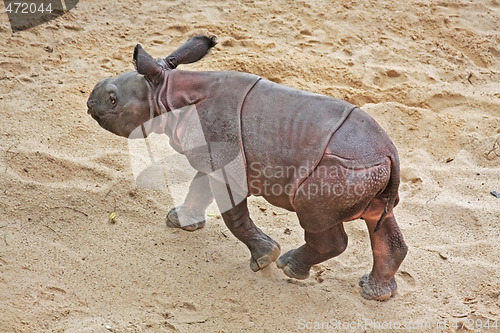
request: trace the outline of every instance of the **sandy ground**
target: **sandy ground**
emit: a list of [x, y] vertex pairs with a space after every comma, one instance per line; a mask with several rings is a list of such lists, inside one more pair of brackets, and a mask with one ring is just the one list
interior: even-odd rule
[[[500, 190], [500, 4], [498, 0], [280, 1], [108, 1], [82, 0], [71, 12], [51, 22], [13, 35], [2, 3], [0, 9], [0, 332], [264, 332], [321, 331], [344, 332], [397, 332], [395, 323], [405, 324], [409, 331], [454, 332], [463, 331], [500, 332], [500, 327], [480, 328], [481, 323], [500, 326], [500, 200], [489, 193]], [[248, 268], [248, 250], [230, 234], [217, 214], [212, 214], [205, 229], [192, 233], [166, 228], [164, 217], [173, 204], [170, 193], [137, 187], [131, 168], [127, 140], [106, 132], [86, 114], [86, 100], [97, 80], [133, 69], [132, 54], [135, 43], [140, 43], [155, 57], [165, 56], [195, 33], [217, 34], [220, 43], [204, 60], [182, 69], [247, 71], [289, 86], [349, 100], [363, 107], [385, 128], [399, 149], [402, 169], [401, 204], [394, 210], [411, 251], [396, 276], [400, 292], [388, 302], [367, 301], [359, 296], [358, 279], [371, 269], [371, 253], [367, 232], [362, 220], [346, 224], [349, 248], [340, 256], [315, 267], [311, 277], [303, 281], [290, 281], [275, 265], [255, 274]], [[251, 213], [257, 224], [287, 251], [302, 244], [303, 233], [294, 214], [273, 207], [260, 198], [251, 198]], [[111, 212], [118, 214], [114, 224], [108, 220]]]

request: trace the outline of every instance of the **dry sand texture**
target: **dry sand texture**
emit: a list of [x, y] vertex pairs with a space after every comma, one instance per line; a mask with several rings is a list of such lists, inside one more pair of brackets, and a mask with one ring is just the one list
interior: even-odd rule
[[[337, 332], [392, 332], [389, 322], [429, 325], [432, 332], [480, 331], [499, 332], [500, 328], [479, 329], [478, 324], [500, 319], [500, 200], [489, 193], [500, 190], [500, 4], [499, 0], [383, 1], [358, 0], [322, 1], [105, 1], [83, 0], [70, 12], [52, 22], [12, 35], [2, 3], [0, 7], [0, 332], [280, 332], [305, 331], [315, 322], [348, 323], [371, 320], [387, 326], [317, 330]], [[348, 222], [349, 247], [343, 255], [315, 267], [311, 278], [300, 282], [288, 280], [274, 265], [256, 274], [249, 270], [247, 249], [230, 234], [219, 217], [210, 217], [206, 229], [191, 233], [166, 228], [164, 219], [173, 202], [165, 191], [146, 190], [135, 185], [128, 154], [127, 141], [103, 130], [86, 113], [86, 99], [97, 80], [133, 69], [131, 59], [134, 45], [139, 42], [155, 57], [165, 56], [195, 33], [217, 34], [220, 43], [204, 60], [182, 69], [205, 70], [236, 70], [254, 73], [289, 86], [342, 98], [361, 106], [385, 128], [400, 150], [402, 170], [401, 202], [395, 211], [411, 251], [397, 274], [399, 294], [388, 302], [366, 301], [359, 296], [358, 279], [371, 268], [371, 251], [363, 221]], [[252, 197], [250, 210], [257, 224], [281, 244], [283, 252], [300, 245], [303, 237], [296, 216]], [[109, 213], [117, 212], [116, 223], [109, 223]]]

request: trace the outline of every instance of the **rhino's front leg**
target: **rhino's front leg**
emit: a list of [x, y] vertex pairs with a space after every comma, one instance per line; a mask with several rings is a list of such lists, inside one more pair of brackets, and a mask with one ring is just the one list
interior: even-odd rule
[[170, 210], [167, 216], [167, 226], [181, 229], [189, 231], [193, 231], [204, 227], [205, 223], [205, 212], [207, 208], [214, 199], [213, 195], [210, 189], [208, 177], [203, 172], [198, 172], [190, 184], [188, 192], [183, 204]]
[[247, 199], [245, 199], [233, 208], [221, 214], [226, 225], [233, 234], [248, 247], [251, 253], [250, 264], [250, 268], [255, 272], [269, 265], [269, 264], [277, 259], [280, 253], [280, 245], [264, 233], [254, 224], [249, 215], [247, 204]]

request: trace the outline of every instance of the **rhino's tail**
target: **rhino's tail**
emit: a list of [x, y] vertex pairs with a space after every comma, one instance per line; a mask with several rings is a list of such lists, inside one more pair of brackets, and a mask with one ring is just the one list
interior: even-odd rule
[[390, 155], [389, 158], [391, 162], [391, 167], [390, 178], [387, 186], [382, 195], [386, 196], [387, 200], [386, 205], [382, 214], [375, 227], [374, 232], [378, 231], [382, 225], [387, 215], [397, 204], [399, 200], [398, 194], [398, 190], [400, 183], [400, 171], [398, 157], [397, 155]]

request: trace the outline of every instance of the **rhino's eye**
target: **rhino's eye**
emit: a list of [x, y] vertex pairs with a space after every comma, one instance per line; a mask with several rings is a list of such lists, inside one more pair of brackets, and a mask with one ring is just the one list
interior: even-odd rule
[[116, 98], [114, 96], [110, 96], [110, 101], [113, 106], [116, 106], [117, 102]]

